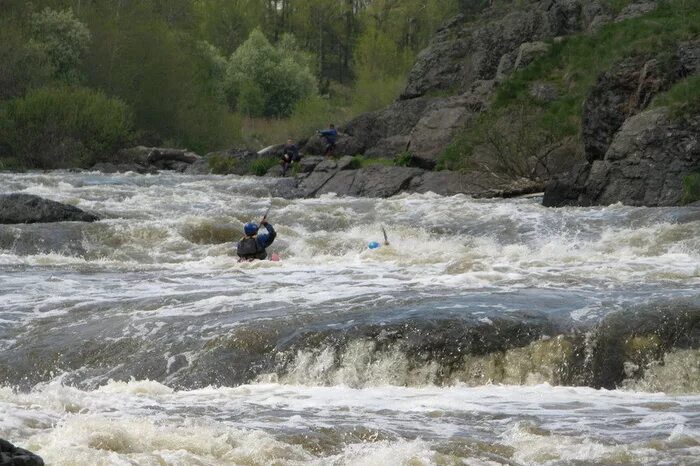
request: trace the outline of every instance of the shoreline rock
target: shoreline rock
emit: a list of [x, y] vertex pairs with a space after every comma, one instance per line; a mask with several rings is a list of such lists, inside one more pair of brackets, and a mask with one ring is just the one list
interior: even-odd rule
[[44, 462], [42, 458], [35, 454], [27, 450], [20, 448], [5, 440], [0, 439], [0, 466], [44, 466]]
[[98, 216], [84, 211], [78, 208], [73, 206], [42, 198], [34, 195], [18, 193], [11, 194], [0, 194], [0, 224], [45, 223], [69, 221], [94, 222], [100, 220]]

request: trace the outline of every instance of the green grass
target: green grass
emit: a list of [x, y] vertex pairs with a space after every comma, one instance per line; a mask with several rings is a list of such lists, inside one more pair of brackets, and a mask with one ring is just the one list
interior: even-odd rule
[[248, 172], [254, 175], [259, 176], [264, 176], [268, 171], [271, 168], [279, 163], [279, 159], [275, 157], [264, 157], [251, 162], [248, 168]]
[[[599, 76], [614, 64], [629, 56], [670, 56], [681, 41], [697, 38], [700, 33], [700, 0], [669, 0], [664, 2], [654, 11], [642, 17], [606, 25], [596, 35], [581, 34], [570, 37], [559, 43], [553, 43], [549, 52], [526, 68], [514, 74], [500, 86], [493, 101], [490, 111], [480, 117], [477, 123], [464, 131], [442, 155], [438, 166], [442, 168], [468, 169], [469, 161], [479, 136], [502, 115], [523, 107], [538, 115], [533, 130], [549, 132], [553, 140], [569, 140], [580, 141], [581, 116], [583, 102]], [[685, 101], [700, 101], [700, 90], [697, 78], [687, 80], [686, 84], [679, 84], [665, 94], [664, 99], [675, 104]], [[531, 85], [536, 82], [550, 83], [558, 88], [560, 97], [551, 103], [541, 102], [531, 97], [529, 91]], [[609, 1], [612, 7], [621, 9], [629, 2], [621, 1]]]
[[224, 175], [233, 173], [233, 171], [236, 165], [236, 160], [235, 158], [217, 154], [209, 156], [208, 165], [211, 173], [215, 174]]
[[677, 117], [682, 117], [696, 113], [700, 113], [700, 73], [689, 77], [677, 83], [667, 91], [655, 97], [652, 103], [653, 107], [667, 107], [671, 109], [673, 115]]

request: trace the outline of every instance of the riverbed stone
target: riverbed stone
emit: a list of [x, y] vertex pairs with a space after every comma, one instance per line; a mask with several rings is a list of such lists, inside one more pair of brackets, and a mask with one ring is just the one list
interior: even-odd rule
[[11, 194], [0, 194], [0, 223], [7, 224], [32, 223], [42, 223], [70, 221], [93, 222], [99, 220], [99, 217], [73, 206], [42, 198], [34, 195], [19, 193]]
[[44, 462], [42, 458], [35, 454], [27, 450], [17, 447], [11, 443], [3, 439], [0, 439], [0, 466], [44, 466]]

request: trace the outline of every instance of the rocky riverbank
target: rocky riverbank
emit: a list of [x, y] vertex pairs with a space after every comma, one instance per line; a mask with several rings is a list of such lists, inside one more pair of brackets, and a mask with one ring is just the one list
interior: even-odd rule
[[[546, 183], [545, 206], [608, 204], [618, 202], [634, 205], [675, 205], [689, 201], [683, 186], [696, 173], [700, 173], [699, 111], [697, 107], [682, 112], [654, 104], [654, 99], [700, 71], [700, 39], [675, 42], [654, 53], [638, 51], [613, 64], [600, 75], [593, 86], [578, 94], [584, 110], [576, 118], [575, 136], [530, 141], [530, 147], [503, 149], [498, 140], [491, 141], [497, 153], [476, 150], [470, 155], [476, 163], [463, 164], [459, 170], [435, 171], [446, 150], [461, 134], [481, 128], [478, 122], [491, 111], [500, 91], [545, 56], [572, 37], [601, 41], [601, 30], [630, 21], [642, 21], [662, 4], [655, 1], [632, 1], [620, 11], [613, 10], [607, 2], [574, 0], [536, 0], [523, 7], [492, 6], [477, 18], [456, 17], [441, 27], [428, 47], [418, 57], [408, 77], [406, 88], [397, 101], [382, 110], [361, 115], [341, 127], [335, 159], [322, 160], [323, 144], [317, 135], [299, 141], [304, 157], [291, 176], [277, 184], [282, 197], [311, 197], [331, 193], [346, 196], [386, 197], [405, 192], [507, 197], [543, 191]], [[282, 175], [277, 163], [283, 146], [274, 146], [263, 150], [231, 149], [200, 156], [186, 150], [146, 147], [131, 148], [116, 155], [121, 164], [99, 164], [93, 168], [104, 172], [127, 171], [150, 173], [166, 169], [192, 174]], [[508, 145], [528, 145], [517, 138], [540, 129], [523, 126], [532, 115], [526, 114], [567, 99], [566, 83], [553, 82], [551, 75], [528, 82], [526, 99], [537, 102], [524, 112], [523, 121], [506, 118], [499, 120], [493, 136]], [[516, 163], [533, 169], [523, 173], [509, 173], [495, 157], [514, 157], [523, 157]]]

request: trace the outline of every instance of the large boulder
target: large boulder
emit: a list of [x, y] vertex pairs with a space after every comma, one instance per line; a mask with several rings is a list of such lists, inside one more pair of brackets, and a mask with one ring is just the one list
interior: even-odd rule
[[700, 172], [700, 114], [677, 118], [666, 108], [654, 108], [629, 118], [615, 136], [603, 159], [578, 168], [566, 178], [554, 181], [547, 186], [543, 203], [548, 206], [575, 205], [605, 205], [620, 202], [628, 205], [649, 206], [671, 206], [680, 204], [683, 193], [683, 179], [691, 173]]
[[351, 169], [353, 162], [353, 158], [348, 155], [337, 160], [331, 159], [327, 159], [315, 166], [314, 170], [302, 179], [299, 184], [299, 188], [305, 197], [314, 197], [338, 172]]
[[27, 450], [15, 446], [6, 440], [0, 439], [0, 466], [44, 466], [44, 460], [37, 455]]
[[407, 189], [413, 177], [423, 174], [423, 170], [416, 168], [374, 165], [363, 169], [340, 171], [321, 187], [316, 194], [320, 195], [330, 193], [335, 193], [342, 196], [371, 197], [386, 198], [397, 194]]
[[[424, 111], [432, 99], [426, 98], [416, 98], [418, 99], [403, 100], [395, 102], [391, 105], [379, 111], [364, 114], [352, 120], [341, 128], [342, 132], [350, 136], [353, 140], [353, 153], [345, 153], [341, 155], [355, 155], [365, 153], [377, 146], [389, 144], [391, 147], [395, 147], [390, 141], [398, 136], [408, 136], [421, 117]], [[394, 156], [393, 152], [381, 155]]]
[[627, 118], [646, 108], [656, 94], [666, 89], [679, 78], [678, 66], [671, 66], [658, 60], [645, 57], [632, 57], [622, 61], [600, 76], [584, 102], [582, 122], [582, 135], [586, 156], [589, 162], [603, 158], [615, 134]]
[[0, 439], [0, 466], [44, 466], [44, 461], [37, 455], [27, 450], [15, 446], [6, 440]]
[[43, 223], [69, 221], [73, 221], [92, 222], [100, 219], [96, 215], [86, 212], [76, 207], [45, 199], [35, 195], [16, 193], [11, 194], [0, 194], [0, 223], [5, 224], [32, 223]]
[[631, 205], [658, 206], [669, 206], [681, 204], [684, 177], [693, 172], [700, 172], [700, 115], [675, 120], [665, 107], [646, 111], [627, 120], [615, 137], [603, 160], [593, 162], [588, 179], [585, 199], [587, 203], [604, 205], [619, 202]]
[[433, 99], [426, 107], [421, 117], [412, 129], [406, 147], [417, 159], [418, 165], [424, 168], [433, 168], [440, 154], [452, 141], [457, 133], [480, 113], [486, 110], [494, 88], [494, 81], [476, 81], [466, 93], [458, 96]]
[[664, 57], [630, 57], [615, 65], [601, 76], [585, 101], [582, 122], [582, 137], [588, 163], [576, 167], [568, 174], [551, 181], [546, 187], [543, 205], [550, 206], [605, 204], [619, 202], [634, 205], [677, 205], [682, 197], [682, 179], [692, 171], [697, 171], [697, 142], [699, 135], [697, 122], [700, 116], [696, 114], [674, 119], [666, 109], [646, 110], [655, 95], [667, 89], [680, 80], [700, 71], [700, 40], [680, 43], [672, 55]]
[[582, 7], [590, 2], [579, 0], [542, 0], [511, 12], [505, 16], [496, 16], [496, 11], [486, 13], [480, 17], [478, 22], [465, 22], [464, 17], [458, 17], [448, 23], [438, 31], [427, 48], [420, 53], [409, 75], [408, 83], [402, 95], [403, 99], [415, 98], [437, 90], [448, 91], [457, 94], [467, 91], [474, 81], [495, 79], [499, 65], [509, 67], [500, 60], [507, 54], [514, 65], [520, 48], [523, 43], [539, 41], [584, 30], [587, 26]]

